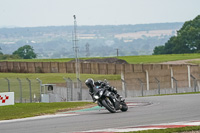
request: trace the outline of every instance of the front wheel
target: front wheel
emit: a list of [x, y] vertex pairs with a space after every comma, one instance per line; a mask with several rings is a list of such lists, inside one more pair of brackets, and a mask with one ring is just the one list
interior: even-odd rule
[[109, 98], [104, 99], [106, 100], [102, 100], [102, 104], [109, 112], [114, 113], [116, 112], [116, 108], [115, 110], [113, 103], [109, 100]]
[[126, 103], [124, 102], [121, 103], [122, 107], [121, 110], [122, 112], [126, 112], [128, 109], [128, 107]]

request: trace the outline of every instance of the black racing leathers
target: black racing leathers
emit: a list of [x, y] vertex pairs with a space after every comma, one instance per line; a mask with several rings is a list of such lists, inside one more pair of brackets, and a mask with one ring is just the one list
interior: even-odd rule
[[118, 96], [117, 92], [116, 88], [107, 84], [103, 82], [96, 82], [94, 83], [95, 85], [93, 88], [89, 88], [89, 93], [91, 96], [93, 100], [94, 103], [95, 101], [94, 97], [93, 99], [94, 94], [99, 90], [96, 89], [101, 88], [102, 88], [102, 87], [108, 90], [109, 91], [115, 93], [118, 97], [119, 95]]

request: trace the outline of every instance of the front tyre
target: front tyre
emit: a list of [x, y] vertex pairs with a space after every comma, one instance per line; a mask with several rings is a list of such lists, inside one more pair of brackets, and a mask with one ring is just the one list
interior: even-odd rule
[[104, 99], [106, 100], [102, 100], [102, 104], [109, 112], [114, 113], [116, 112], [116, 108], [115, 110], [113, 103], [109, 100], [109, 98]]
[[126, 112], [128, 109], [128, 107], [126, 103], [124, 102], [121, 103], [122, 107], [121, 110], [122, 112]]

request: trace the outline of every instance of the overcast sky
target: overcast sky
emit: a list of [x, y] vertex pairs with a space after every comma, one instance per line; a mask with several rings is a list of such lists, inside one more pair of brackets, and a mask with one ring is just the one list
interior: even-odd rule
[[48, 26], [73, 25], [73, 15], [76, 15], [78, 25], [110, 25], [133, 24], [138, 24], [172, 22], [184, 22], [190, 20], [194, 18], [198, 15], [200, 15], [200, 0], [0, 0], [0, 27], [9, 26], [27, 27]]

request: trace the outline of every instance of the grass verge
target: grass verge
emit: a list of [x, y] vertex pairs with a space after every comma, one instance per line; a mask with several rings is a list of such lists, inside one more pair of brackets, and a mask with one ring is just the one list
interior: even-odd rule
[[200, 65], [200, 61], [189, 61], [189, 63]]
[[84, 106], [91, 104], [93, 103], [87, 102], [59, 102], [57, 103], [15, 103], [15, 105], [1, 106], [0, 107], [0, 120], [4, 120], [13, 119], [29, 117], [37, 116], [47, 114], [55, 114], [57, 111], [62, 110], [67, 110], [73, 108]]
[[189, 127], [175, 128], [162, 129], [150, 130], [138, 131], [128, 132], [131, 133], [178, 133], [190, 131], [199, 131], [200, 130], [200, 126], [187, 126]]
[[[66, 81], [62, 78], [64, 77], [68, 78], [68, 77], [72, 79], [76, 79], [76, 74], [60, 73], [1, 73], [0, 75], [0, 79], [2, 78], [6, 78], [7, 76], [8, 80], [10, 78], [14, 79], [18, 78], [23, 79], [28, 78], [33, 80], [34, 79], [39, 78], [44, 84], [49, 83], [63, 83]], [[84, 81], [88, 78], [93, 78], [95, 80], [101, 80], [105, 79], [110, 80], [119, 80], [121, 79], [120, 75], [106, 75], [90, 74], [81, 74], [80, 77], [80, 79]]]
[[128, 63], [133, 64], [140, 64], [153, 63], [157, 63], [171, 61], [182, 60], [193, 59], [200, 58], [200, 54], [169, 54], [167, 55], [151, 55], [135, 56], [127, 56], [117, 57], [120, 59], [126, 60]]
[[[169, 61], [184, 60], [189, 59], [193, 59], [200, 58], [200, 54], [170, 54], [166, 55], [149, 55], [133, 56], [123, 56], [117, 57], [117, 58], [125, 60], [129, 63], [132, 64], [138, 64], [153, 63], [157, 63]], [[74, 60], [74, 58], [60, 58], [58, 59], [23, 59], [7, 60], [0, 60], [0, 61], [4, 61], [21, 62], [67, 62], [71, 60]], [[90, 58], [79, 58], [83, 60], [88, 59], [92, 59]], [[102, 57], [94, 57], [92, 58], [98, 58], [102, 59]], [[104, 58], [109, 58], [107, 57], [103, 57]]]

